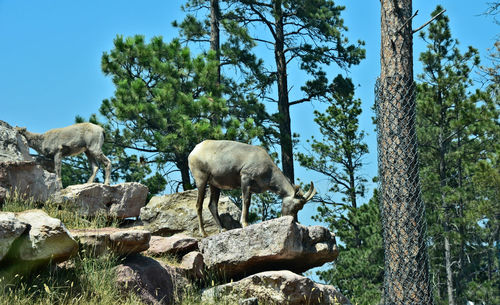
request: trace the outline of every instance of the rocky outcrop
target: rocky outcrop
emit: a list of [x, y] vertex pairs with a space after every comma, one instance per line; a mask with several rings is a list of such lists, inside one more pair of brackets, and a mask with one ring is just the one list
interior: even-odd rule
[[65, 206], [74, 206], [81, 215], [90, 216], [94, 216], [98, 214], [103, 214], [121, 219], [131, 217], [135, 217], [139, 216], [140, 210], [146, 203], [148, 188], [140, 183], [130, 182], [132, 183], [123, 183], [115, 185], [106, 185], [99, 183], [82, 184], [69, 186], [53, 195], [51, 199], [55, 202]]
[[189, 282], [177, 269], [164, 264], [151, 258], [138, 255], [134, 255], [126, 258], [123, 263], [117, 266], [115, 270], [116, 274], [116, 283], [118, 288], [124, 293], [128, 293], [132, 292], [137, 294], [145, 304], [172, 304], [174, 299], [180, 299]]
[[[168, 195], [153, 197], [146, 206], [141, 209], [140, 217], [146, 229], [151, 231], [155, 235], [169, 236], [178, 233], [183, 233], [189, 236], [200, 237], [196, 209], [197, 189]], [[230, 201], [228, 197], [221, 196], [219, 202], [218, 208], [221, 220], [224, 228], [229, 229], [240, 227], [239, 221], [241, 212], [235, 204]], [[206, 231], [209, 235], [218, 233], [218, 229], [208, 208], [208, 203], [209, 193], [205, 199], [203, 210], [204, 226]]]
[[29, 148], [23, 136], [22, 136], [11, 126], [7, 123], [0, 120], [0, 162], [11, 161], [34, 161], [29, 152]]
[[219, 304], [225, 302], [232, 304], [237, 304], [242, 300], [257, 299], [257, 304], [268, 304], [301, 305], [305, 304], [316, 305], [326, 305], [351, 304], [335, 287], [316, 283], [308, 278], [295, 274], [292, 272], [283, 270], [281, 271], [270, 271], [255, 274], [236, 282], [229, 283], [211, 288], [204, 291], [202, 297], [203, 304]]
[[228, 279], [233, 278], [238, 279], [250, 274], [270, 270], [289, 270], [294, 272], [301, 273], [309, 269], [334, 260], [339, 256], [334, 235], [325, 228], [318, 226], [306, 227], [294, 222], [293, 217], [287, 216], [252, 225], [245, 228], [232, 230], [203, 239], [199, 244], [200, 250], [203, 255], [207, 268], [224, 276]]
[[151, 236], [150, 232], [145, 230], [110, 228], [103, 228], [99, 229], [87, 229], [71, 230], [72, 236], [78, 241], [81, 250], [85, 250], [95, 256], [99, 256], [106, 253], [112, 252], [118, 255], [128, 255], [136, 253], [139, 253], [148, 249]]
[[192, 237], [187, 236], [183, 234], [177, 234], [170, 237], [152, 236], [150, 242], [150, 246], [146, 253], [153, 256], [173, 256], [182, 257], [189, 252], [198, 250], [198, 240]]
[[29, 155], [29, 148], [25, 140], [17, 131], [4, 121], [0, 121], [0, 206], [5, 199], [5, 197], [9, 196], [27, 200], [33, 200], [37, 202], [44, 202], [55, 192], [60, 189], [55, 175], [44, 170], [41, 166], [36, 163], [34, 158]]

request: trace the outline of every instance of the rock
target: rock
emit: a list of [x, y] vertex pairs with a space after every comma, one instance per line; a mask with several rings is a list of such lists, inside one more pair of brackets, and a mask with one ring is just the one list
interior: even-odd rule
[[247, 275], [263, 271], [284, 269], [299, 273], [337, 259], [338, 253], [334, 235], [325, 228], [320, 226], [306, 227], [294, 222], [292, 215], [251, 225], [245, 228], [232, 230], [202, 239], [199, 246], [204, 258], [205, 264], [208, 269], [219, 273], [227, 278], [237, 279]]
[[34, 159], [29, 153], [29, 148], [24, 138], [13, 128], [5, 122], [0, 120], [0, 206], [7, 196], [28, 200], [33, 200], [37, 202], [45, 202], [55, 192], [59, 190], [59, 186], [55, 174], [50, 173], [37, 164]]
[[115, 185], [106, 185], [99, 183], [82, 184], [69, 186], [53, 195], [52, 200], [56, 203], [66, 205], [71, 205], [76, 206], [81, 215], [94, 216], [101, 213], [121, 219], [131, 217], [135, 217], [139, 216], [140, 210], [146, 203], [148, 188], [140, 183], [133, 182], [129, 183], [123, 183]]
[[198, 250], [198, 240], [194, 238], [181, 234], [177, 234], [170, 237], [152, 236], [150, 242], [150, 246], [146, 253], [149, 255], [156, 256], [160, 256], [169, 255], [181, 257], [190, 252]]
[[29, 148], [23, 136], [20, 135], [14, 128], [4, 121], [0, 120], [0, 162], [11, 161], [34, 161], [29, 152]]
[[59, 190], [59, 186], [55, 175], [44, 170], [33, 161], [8, 161], [4, 162], [0, 162], [0, 187], [6, 189], [6, 196], [14, 197], [25, 200], [32, 200], [36, 202], [46, 202], [52, 194]]
[[0, 262], [9, 251], [14, 241], [20, 237], [28, 228], [28, 223], [23, 222], [16, 218], [14, 213], [8, 212], [0, 212]]
[[[145, 207], [141, 209], [140, 217], [146, 229], [150, 230], [155, 235], [169, 236], [178, 233], [183, 233], [189, 236], [200, 237], [196, 209], [197, 189], [163, 196], [154, 196]], [[225, 196], [221, 196], [219, 202], [218, 208], [223, 227], [229, 230], [240, 227], [239, 221], [241, 212], [236, 205]], [[206, 231], [209, 235], [218, 233], [218, 229], [208, 208], [209, 193], [205, 198], [203, 209], [204, 226]]]
[[250, 297], [252, 298], [243, 299], [239, 300], [238, 305], [258, 305], [258, 298], [254, 297]]
[[5, 202], [5, 201], [7, 194], [7, 190], [4, 188], [0, 186], [0, 208], [2, 207]]
[[181, 263], [180, 269], [185, 270], [187, 277], [197, 280], [198, 279], [202, 279], [204, 275], [204, 265], [203, 256], [200, 252], [194, 251], [183, 256]]
[[113, 252], [118, 255], [128, 255], [136, 253], [139, 253], [148, 249], [151, 236], [150, 232], [145, 230], [110, 228], [103, 228], [99, 229], [86, 229], [70, 230], [71, 233], [80, 245], [81, 249], [91, 253], [95, 256], [99, 256], [108, 252]]
[[124, 293], [134, 292], [147, 304], [171, 304], [176, 299], [180, 299], [184, 290], [188, 286], [188, 282], [177, 269], [166, 265], [151, 258], [138, 255], [134, 255], [126, 258], [123, 263], [117, 266], [115, 270], [116, 274], [116, 283], [118, 288]]
[[57, 263], [67, 259], [77, 252], [78, 248], [77, 242], [73, 239], [69, 232], [60, 220], [49, 216], [44, 212], [40, 210], [29, 210], [17, 214], [16, 217], [23, 222], [30, 225], [29, 234], [23, 235], [20, 239], [19, 251], [17, 257], [23, 261], [51, 261]]
[[[286, 270], [280, 271], [270, 271], [258, 273], [250, 276], [239, 281], [218, 286], [205, 290], [202, 295], [202, 300], [204, 304], [218, 304], [224, 302], [228, 302], [231, 304], [237, 304], [239, 300], [244, 301], [251, 297], [257, 299], [259, 304], [275, 304], [298, 305], [308, 304], [312, 305], [343, 304], [352, 304], [335, 287], [328, 285], [318, 284], [307, 278]], [[244, 303], [247, 304], [256, 304], [254, 303]]]

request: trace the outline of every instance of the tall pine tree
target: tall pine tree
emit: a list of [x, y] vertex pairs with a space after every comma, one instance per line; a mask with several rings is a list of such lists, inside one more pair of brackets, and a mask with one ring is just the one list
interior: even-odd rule
[[337, 287], [354, 303], [361, 304], [376, 304], [380, 301], [382, 288], [383, 274], [383, 252], [380, 216], [378, 208], [378, 197], [376, 192], [368, 204], [360, 204], [359, 199], [364, 196], [366, 180], [360, 173], [363, 163], [363, 158], [368, 152], [367, 146], [363, 141], [364, 133], [359, 130], [359, 116], [361, 112], [361, 101], [354, 98], [354, 86], [351, 80], [338, 75], [329, 87], [328, 94], [329, 107], [323, 112], [315, 111], [315, 121], [319, 126], [322, 137], [321, 139], [312, 138], [311, 150], [308, 154], [300, 153], [296, 154], [301, 165], [323, 175], [328, 179], [330, 187], [328, 191], [316, 196], [315, 201], [321, 202], [316, 219], [326, 223], [339, 239], [339, 250], [341, 254], [328, 270], [319, 272], [320, 278], [324, 281]]
[[206, 139], [237, 139], [241, 141], [248, 141], [260, 133], [261, 129], [256, 127], [251, 117], [242, 120], [230, 115], [227, 102], [220, 95], [221, 87], [218, 83], [218, 65], [215, 52], [193, 57], [188, 48], [182, 47], [178, 39], [166, 44], [161, 37], [153, 37], [148, 44], [142, 35], [125, 38], [118, 36], [114, 42], [114, 48], [109, 53], [105, 52], [102, 58], [102, 68], [104, 73], [111, 76], [116, 88], [115, 94], [112, 98], [104, 100], [100, 110], [101, 114], [106, 118], [120, 142], [113, 144], [144, 154], [153, 161], [156, 170], [164, 171], [166, 176], [173, 168], [180, 173], [182, 189], [192, 188], [187, 160], [189, 154], [196, 144]]
[[[429, 26], [428, 33], [420, 35], [428, 42], [427, 50], [419, 55], [425, 72], [419, 76], [420, 83], [417, 85], [418, 131], [423, 196], [427, 206], [430, 241], [431, 277], [437, 301], [449, 304], [462, 304], [469, 300], [475, 299], [471, 284], [475, 283], [481, 268], [481, 253], [488, 250], [483, 236], [490, 226], [498, 226], [498, 216], [491, 212], [492, 204], [498, 206], [497, 200], [479, 192], [480, 178], [488, 166], [497, 171], [498, 142], [498, 106], [488, 93], [478, 90], [473, 90], [472, 69], [479, 64], [478, 51], [470, 46], [463, 55], [459, 50], [457, 41], [452, 38], [447, 15], [441, 15]], [[433, 15], [441, 11], [442, 7], [437, 7]]]

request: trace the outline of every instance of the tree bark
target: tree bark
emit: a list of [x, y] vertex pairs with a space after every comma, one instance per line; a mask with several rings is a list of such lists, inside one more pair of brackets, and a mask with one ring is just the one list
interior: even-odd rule
[[427, 253], [425, 241], [425, 217], [424, 206], [420, 196], [420, 187], [415, 122], [415, 104], [413, 74], [412, 39], [412, 31], [410, 19], [412, 15], [412, 0], [381, 0], [381, 73], [377, 90], [377, 124], [379, 163], [379, 173], [381, 192], [381, 214], [383, 218], [383, 229], [385, 253], [384, 284], [384, 304], [432, 304]]
[[211, 30], [210, 35], [210, 49], [216, 52], [216, 59], [218, 62], [218, 84], [220, 84], [221, 80], [220, 56], [220, 29], [219, 25], [220, 21], [220, 13], [219, 0], [210, 0], [210, 26]]
[[186, 156], [185, 158], [181, 158], [179, 162], [177, 162], [177, 166], [180, 171], [181, 175], [181, 179], [183, 188], [184, 191], [189, 190], [194, 188], [192, 184], [191, 183], [188, 162], [187, 163], [188, 158]]
[[277, 72], [278, 101], [280, 140], [282, 164], [283, 174], [289, 179], [291, 183], [294, 183], [293, 147], [292, 142], [290, 111], [287, 80], [287, 65], [284, 50], [284, 30], [282, 6], [282, 1], [280, 0], [274, 1], [275, 29], [275, 51], [274, 49]]

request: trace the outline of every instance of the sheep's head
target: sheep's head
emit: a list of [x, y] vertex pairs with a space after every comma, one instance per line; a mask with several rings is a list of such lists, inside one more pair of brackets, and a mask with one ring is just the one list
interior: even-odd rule
[[295, 191], [294, 196], [286, 197], [283, 198], [282, 209], [282, 216], [293, 216], [296, 222], [298, 219], [298, 213], [308, 201], [312, 199], [316, 192], [313, 182], [311, 182], [310, 187], [307, 193], [305, 195], [303, 192], [298, 186], [294, 185]]

